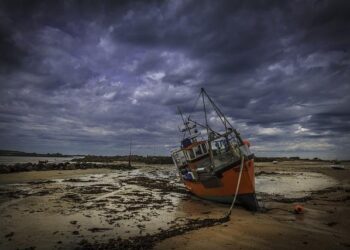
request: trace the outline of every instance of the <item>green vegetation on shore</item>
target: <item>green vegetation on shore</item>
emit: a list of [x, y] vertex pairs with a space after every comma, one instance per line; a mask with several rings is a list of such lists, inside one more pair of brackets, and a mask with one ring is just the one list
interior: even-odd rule
[[[172, 164], [173, 162], [171, 157], [169, 156], [147, 156], [131, 155], [131, 162], [137, 162], [149, 164]], [[73, 161], [78, 162], [100, 162], [109, 163], [117, 161], [127, 161], [129, 160], [129, 156], [101, 156], [87, 155], [86, 157], [73, 159]]]

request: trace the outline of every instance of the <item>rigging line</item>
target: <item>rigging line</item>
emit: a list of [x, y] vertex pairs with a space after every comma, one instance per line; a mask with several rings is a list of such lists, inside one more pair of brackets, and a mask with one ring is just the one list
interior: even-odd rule
[[190, 118], [191, 114], [191, 112], [192, 114], [194, 110], [198, 102], [198, 101], [202, 94], [202, 92], [200, 92], [195, 101], [191, 109], [190, 110], [189, 114], [187, 118], [188, 120]]
[[203, 104], [203, 109], [205, 117], [205, 122], [207, 129], [207, 134], [209, 135], [208, 123], [207, 114], [205, 102], [203, 91], [203, 90], [201, 91]]
[[[230, 125], [233, 130], [233, 131], [238, 139], [241, 145], [243, 145], [243, 141], [241, 137], [240, 138], [240, 134], [237, 131], [228, 120], [218, 107], [213, 101], [210, 97], [206, 92], [204, 89], [203, 90], [209, 101], [210, 101], [214, 108], [220, 115], [219, 116], [221, 120], [220, 114], [221, 115], [225, 120], [229, 125]], [[225, 128], [226, 126], [224, 122]]]
[[193, 120], [190, 118], [188, 118], [188, 120], [203, 128], [208, 129], [212, 132], [218, 135], [219, 136], [221, 136], [221, 134], [215, 131], [208, 126], [206, 126], [198, 122]]
[[208, 140], [209, 152], [211, 164], [211, 167], [214, 168], [215, 166], [213, 158], [213, 153], [211, 143], [212, 142], [210, 138], [211, 137], [209, 131], [209, 127], [208, 123], [206, 107], [203, 91], [203, 89], [202, 88], [201, 92], [203, 104], [203, 109], [205, 117], [205, 120], [207, 131]]
[[[226, 122], [228, 122], [226, 118], [221, 111], [212, 100], [204, 89], [203, 87], [202, 90], [202, 91], [206, 96], [209, 101], [212, 105], [214, 109], [221, 121], [224, 125], [226, 130], [227, 130], [227, 127]], [[232, 127], [233, 127], [230, 123], [228, 124]]]
[[[186, 131], [187, 129], [190, 136], [191, 134], [190, 128], [189, 128], [187, 123], [186, 123], [181, 110], [179, 106], [177, 107], [178, 109], [178, 111], [181, 117], [186, 129]], [[186, 132], [185, 130], [185, 133], [183, 134], [183, 138], [185, 138]]]

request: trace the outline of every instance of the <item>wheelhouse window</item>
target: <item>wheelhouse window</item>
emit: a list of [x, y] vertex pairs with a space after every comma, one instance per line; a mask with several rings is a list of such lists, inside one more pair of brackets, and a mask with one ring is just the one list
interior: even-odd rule
[[199, 144], [195, 149], [196, 156], [201, 156], [203, 154], [202, 151], [201, 147]]
[[189, 160], [193, 160], [201, 157], [208, 153], [208, 150], [206, 144], [199, 144], [190, 149], [185, 150], [185, 155], [188, 161]]
[[201, 146], [204, 154], [208, 153], [207, 152], [207, 149], [206, 144], [202, 144]]
[[195, 158], [195, 155], [193, 149], [191, 149], [187, 151], [189, 156], [190, 161], [191, 160]]

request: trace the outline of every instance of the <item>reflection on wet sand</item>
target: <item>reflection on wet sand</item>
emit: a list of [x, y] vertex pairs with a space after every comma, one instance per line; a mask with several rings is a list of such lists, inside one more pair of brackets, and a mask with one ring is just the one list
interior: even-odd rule
[[[16, 232], [10, 240], [0, 243], [6, 248], [27, 247], [35, 243], [36, 248], [50, 248], [58, 245], [65, 248], [75, 248], [82, 238], [97, 240], [101, 242], [112, 237], [126, 238], [158, 233], [167, 230], [175, 224], [179, 225], [185, 223], [190, 216], [184, 211], [179, 210], [182, 204], [191, 203], [191, 198], [182, 187], [176, 185], [176, 178], [169, 182], [169, 176], [175, 177], [175, 173], [169, 172], [165, 175], [160, 171], [162, 177], [155, 175], [154, 169], [146, 169], [142, 171], [111, 171], [107, 174], [85, 174], [76, 170], [70, 178], [58, 179], [46, 176], [49, 180], [39, 180], [18, 184], [1, 185], [1, 212], [4, 216], [2, 231], [11, 231], [14, 227]], [[199, 209], [201, 201], [197, 199], [194, 203]], [[197, 209], [188, 209], [195, 217]]]

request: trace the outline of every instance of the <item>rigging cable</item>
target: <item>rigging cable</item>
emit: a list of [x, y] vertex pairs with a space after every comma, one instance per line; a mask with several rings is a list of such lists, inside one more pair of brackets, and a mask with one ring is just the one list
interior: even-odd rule
[[188, 117], [187, 118], [188, 120], [191, 116], [191, 113], [193, 113], [199, 100], [202, 95], [202, 92], [200, 92], [200, 93], [196, 99], [193, 105], [189, 111], [188, 113], [189, 113]]

